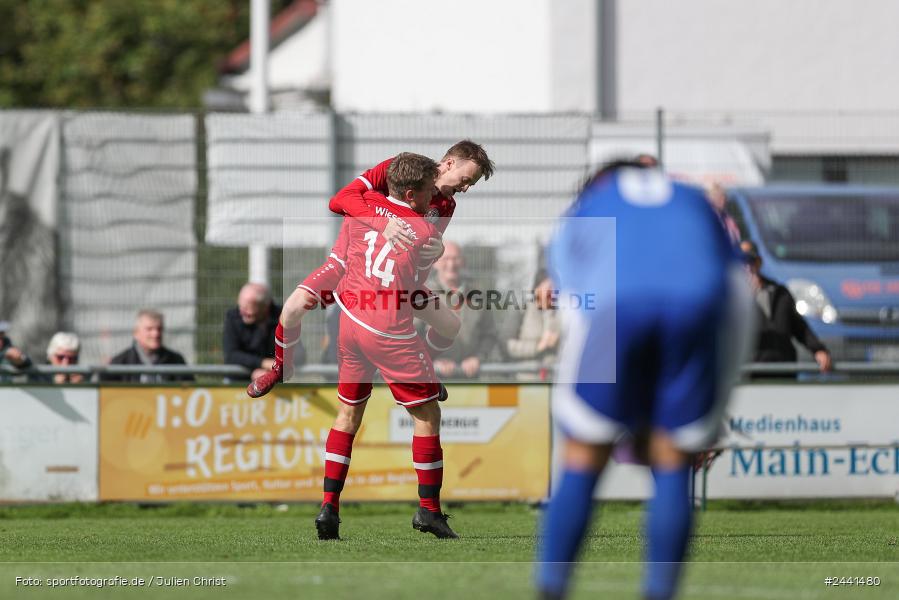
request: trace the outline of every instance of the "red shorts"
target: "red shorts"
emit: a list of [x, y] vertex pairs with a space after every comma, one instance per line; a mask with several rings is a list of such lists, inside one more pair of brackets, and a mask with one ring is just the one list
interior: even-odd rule
[[336, 241], [332, 248], [327, 261], [311, 273], [297, 286], [311, 293], [322, 306], [328, 306], [334, 303], [333, 294], [345, 272], [348, 241], [348, 227], [345, 221], [341, 228]]
[[381, 336], [365, 330], [342, 313], [340, 323], [337, 352], [339, 369], [338, 374], [338, 398], [345, 404], [356, 405], [367, 401], [371, 395], [373, 375], [378, 369], [390, 389], [397, 404], [404, 406], [415, 406], [436, 400], [439, 394], [439, 384], [428, 352], [419, 335], [406, 339], [397, 339]]

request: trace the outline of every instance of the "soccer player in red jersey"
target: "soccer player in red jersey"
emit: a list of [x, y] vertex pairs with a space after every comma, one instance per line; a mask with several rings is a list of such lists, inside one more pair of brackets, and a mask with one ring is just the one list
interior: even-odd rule
[[339, 500], [349, 466], [354, 436], [360, 427], [366, 404], [371, 395], [373, 376], [378, 369], [398, 404], [405, 408], [413, 419], [412, 461], [418, 476], [420, 506], [412, 521], [413, 527], [441, 538], [458, 537], [448, 525], [446, 516], [441, 510], [439, 497], [443, 474], [443, 456], [439, 438], [440, 408], [437, 402], [439, 387], [428, 352], [413, 326], [414, 307], [422, 307], [435, 298], [423, 284], [422, 269], [431, 259], [422, 258], [422, 248], [435, 231], [435, 225], [424, 217], [430, 206], [438, 171], [437, 163], [419, 154], [401, 153], [391, 163], [387, 171], [389, 197], [371, 191], [364, 196], [376, 216], [393, 218], [402, 223], [407, 233], [406, 252], [402, 251], [361, 220], [348, 220], [346, 271], [333, 298], [342, 310], [338, 346], [340, 410], [326, 442], [323, 507], [315, 521], [319, 539], [337, 539], [339, 535]]
[[[345, 272], [347, 240], [347, 217], [359, 219], [401, 250], [405, 250], [411, 241], [405, 226], [397, 220], [375, 214], [364, 197], [367, 192], [376, 191], [384, 195], [388, 195], [387, 173], [393, 157], [368, 170], [338, 192], [331, 200], [329, 206], [332, 211], [345, 216], [344, 223], [327, 261], [301, 282], [285, 302], [276, 331], [276, 356], [272, 370], [253, 381], [246, 392], [253, 398], [267, 394], [276, 384], [290, 377], [289, 370], [292, 364], [292, 348], [300, 339], [301, 320], [305, 313], [319, 304], [328, 305], [333, 302], [333, 294]], [[431, 263], [439, 257], [443, 249], [440, 235], [446, 230], [455, 208], [454, 194], [460, 192], [464, 193], [482, 178], [486, 180], [493, 174], [494, 166], [481, 145], [469, 140], [463, 140], [450, 147], [438, 165], [437, 192], [431, 200], [425, 216], [436, 226], [435, 236], [422, 250], [422, 257]], [[449, 347], [459, 328], [459, 321], [452, 312], [429, 306], [417, 315], [429, 323], [430, 327], [426, 335], [431, 351], [438, 352]], [[423, 268], [425, 277], [429, 266], [426, 262]]]

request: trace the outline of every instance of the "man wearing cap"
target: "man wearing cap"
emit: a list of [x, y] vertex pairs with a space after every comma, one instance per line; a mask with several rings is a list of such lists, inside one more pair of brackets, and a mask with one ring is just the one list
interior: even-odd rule
[[[12, 366], [18, 369], [24, 369], [30, 367], [32, 363], [30, 358], [22, 351], [13, 345], [11, 340], [6, 336], [10, 328], [10, 323], [4, 320], [0, 320], [0, 365], [5, 366]], [[10, 381], [10, 377], [0, 372], [0, 382]]]

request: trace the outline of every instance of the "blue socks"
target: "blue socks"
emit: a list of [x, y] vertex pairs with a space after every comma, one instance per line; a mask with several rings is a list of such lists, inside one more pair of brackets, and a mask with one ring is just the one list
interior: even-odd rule
[[[646, 529], [648, 543], [643, 590], [645, 599], [666, 600], [674, 596], [685, 555], [692, 524], [692, 508], [690, 504], [689, 485], [690, 465], [670, 471], [652, 469], [655, 485], [655, 495], [648, 503]], [[591, 516], [593, 507], [593, 492], [598, 479], [598, 473], [566, 469], [544, 515], [537, 578], [538, 589], [547, 595], [562, 597], [567, 590], [572, 568]]]
[[656, 600], [670, 599], [674, 596], [686, 550], [692, 523], [692, 508], [690, 504], [689, 484], [690, 464], [672, 471], [667, 471], [654, 468], [652, 472], [655, 483], [655, 494], [648, 504], [648, 510], [646, 531], [648, 548], [645, 567], [644, 592], [645, 598]]
[[553, 495], [544, 516], [542, 527], [542, 542], [540, 550], [537, 578], [538, 589], [549, 594], [560, 596], [564, 594], [568, 584], [569, 576], [593, 509], [593, 492], [598, 479], [598, 473], [576, 471], [566, 468], [561, 481]]

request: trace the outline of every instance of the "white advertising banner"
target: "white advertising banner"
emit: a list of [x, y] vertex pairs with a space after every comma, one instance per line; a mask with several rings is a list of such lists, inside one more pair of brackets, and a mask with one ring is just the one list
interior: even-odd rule
[[87, 389], [52, 387], [0, 387], [0, 412], [5, 415], [0, 426], [0, 502], [35, 501], [98, 501], [98, 475], [97, 468], [98, 446], [98, 393], [96, 389]]
[[[899, 491], [899, 384], [800, 384], [774, 385], [760, 384], [737, 387], [727, 412], [725, 435], [717, 445], [724, 450], [708, 471], [707, 492], [711, 499], [895, 497]], [[646, 467], [613, 463], [604, 475], [597, 494], [602, 498], [637, 499], [647, 498], [652, 492], [652, 480]], [[701, 475], [697, 475], [697, 496], [702, 484]]]
[[709, 472], [708, 491], [712, 498], [735, 498], [894, 497], [899, 490], [899, 386], [895, 385], [775, 385], [743, 386], [737, 389], [727, 417], [727, 435], [720, 445], [729, 449], [720, 456]]
[[[454, 408], [442, 408], [440, 431], [441, 440], [446, 443], [477, 444], [488, 444], [518, 412], [517, 408], [488, 407], [472, 407]], [[390, 415], [390, 441], [396, 443], [412, 443], [414, 420], [404, 408], [392, 408]]]

